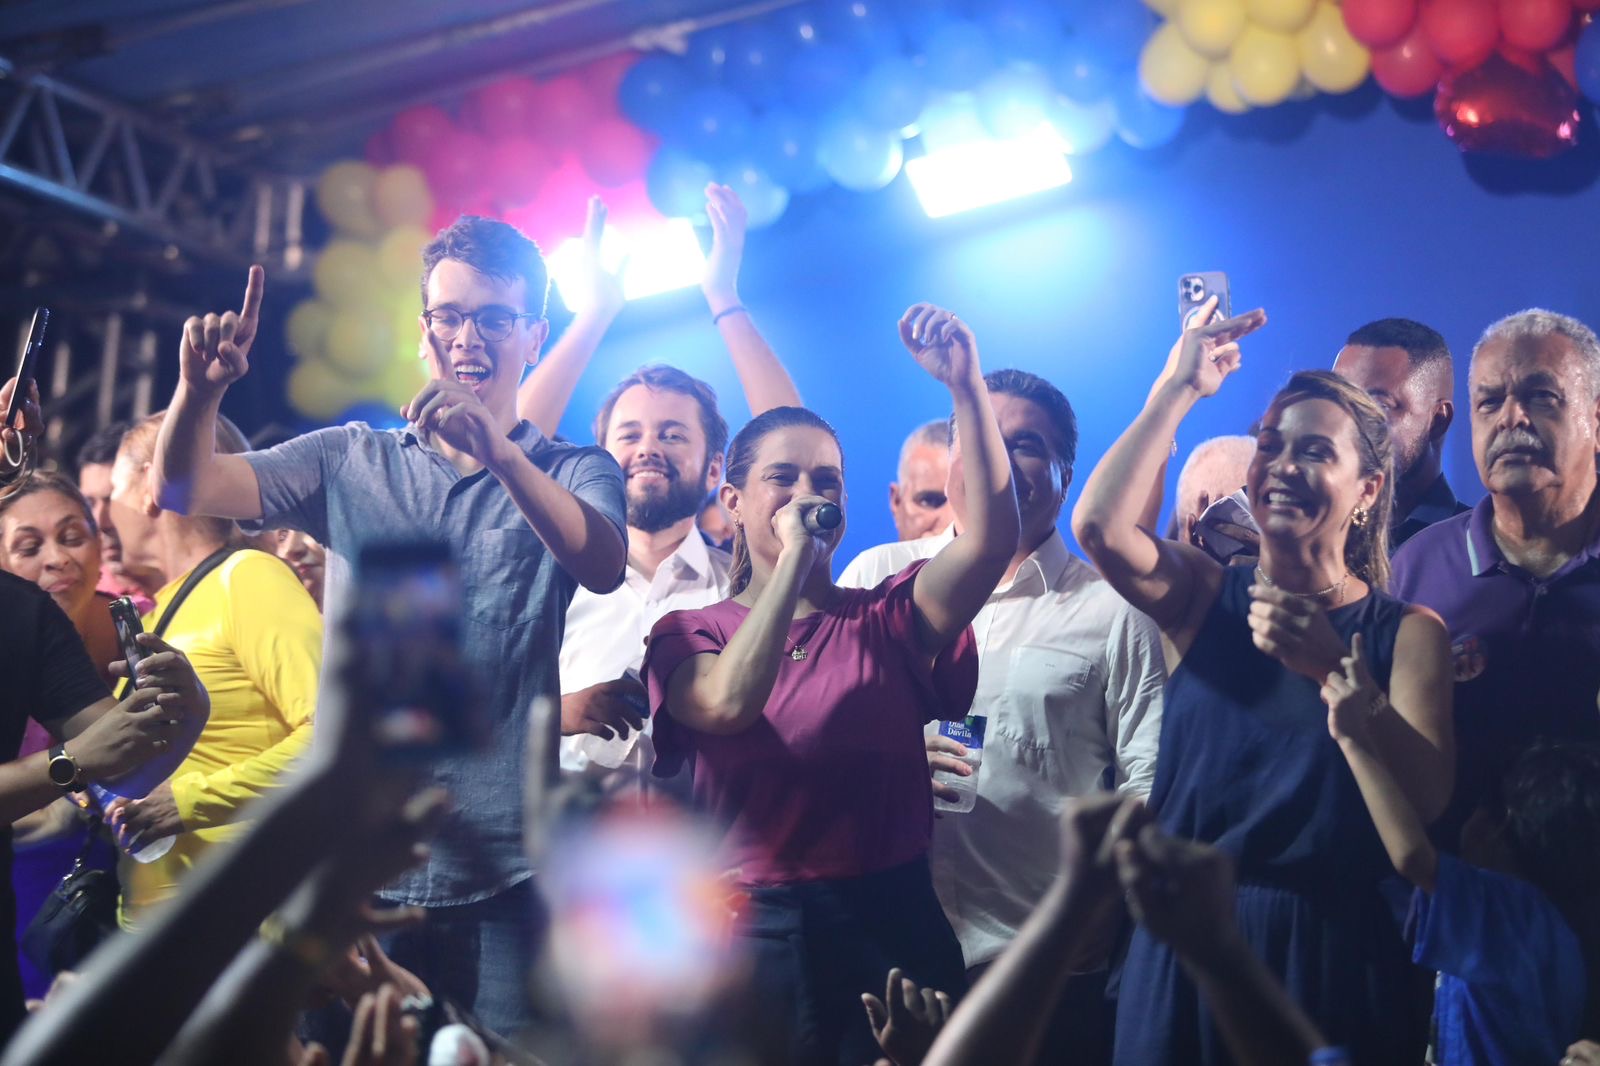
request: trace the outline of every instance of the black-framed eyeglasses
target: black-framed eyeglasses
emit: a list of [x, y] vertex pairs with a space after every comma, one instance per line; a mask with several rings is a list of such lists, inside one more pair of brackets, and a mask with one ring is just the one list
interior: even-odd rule
[[469, 313], [450, 308], [428, 309], [422, 313], [432, 335], [444, 341], [454, 340], [460, 332], [465, 321], [471, 320], [480, 338], [489, 341], [504, 341], [510, 337], [518, 321], [522, 319], [540, 320], [543, 316], [537, 313], [518, 313], [509, 308], [498, 306], [489, 306]]

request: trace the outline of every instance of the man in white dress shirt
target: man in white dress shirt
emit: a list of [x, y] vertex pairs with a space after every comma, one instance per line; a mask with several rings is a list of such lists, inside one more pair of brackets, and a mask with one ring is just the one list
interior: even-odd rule
[[[970, 977], [999, 956], [1048, 889], [1059, 867], [1059, 817], [1067, 798], [1109, 788], [1144, 797], [1153, 783], [1165, 673], [1157, 631], [1146, 617], [1130, 608], [1090, 566], [1070, 553], [1056, 527], [1070, 483], [1077, 439], [1076, 419], [1067, 398], [1049, 382], [1020, 370], [999, 370], [985, 377], [1011, 460], [1022, 524], [1018, 554], [973, 625], [980, 652], [979, 686], [972, 711], [989, 717], [974, 811], [940, 816], [930, 857], [939, 897], [962, 943]], [[1104, 998], [1106, 974], [1104, 970], [1072, 980], [1039, 1061], [1109, 1062], [1110, 1009]], [[950, 496], [955, 524], [937, 537], [870, 548], [848, 564], [841, 585], [870, 588], [917, 559], [932, 557], [959, 532], [965, 511], [959, 426], [951, 433]], [[934, 768], [965, 772], [952, 741], [929, 737], [930, 763]]]
[[707, 545], [694, 524], [703, 501], [720, 483], [728, 428], [709, 385], [674, 367], [644, 366], [622, 381], [603, 402], [595, 424], [596, 441], [615, 457], [624, 474], [628, 521], [628, 562], [623, 585], [611, 593], [575, 596], [568, 610], [560, 660], [562, 694], [562, 768], [567, 771], [604, 773], [625, 765], [640, 772], [640, 785], [648, 781], [652, 754], [646, 723], [645, 692], [637, 677], [647, 635], [656, 621], [669, 611], [702, 607], [726, 597], [730, 556]]

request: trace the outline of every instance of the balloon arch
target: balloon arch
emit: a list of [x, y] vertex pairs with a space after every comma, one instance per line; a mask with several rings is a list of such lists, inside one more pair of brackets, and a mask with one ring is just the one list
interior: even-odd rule
[[367, 143], [365, 159], [337, 161], [320, 175], [316, 201], [336, 234], [314, 263], [315, 296], [292, 309], [287, 340], [298, 361], [289, 379], [289, 403], [309, 419], [326, 420], [367, 401], [398, 407], [420, 387], [422, 371], [416, 357], [419, 253], [431, 234], [463, 212], [504, 218], [550, 249], [582, 229], [588, 197], [601, 194], [619, 228], [701, 213], [706, 182], [727, 182], [744, 198], [753, 229], [778, 221], [793, 198], [834, 185], [867, 193], [891, 183], [902, 169], [908, 136], [930, 143], [1023, 136], [1047, 125], [1066, 152], [1082, 156], [1117, 139], [1139, 150], [1161, 147], [1180, 133], [1188, 107], [1201, 102], [1231, 115], [1321, 93], [1346, 93], [1371, 78], [1395, 98], [1432, 95], [1440, 127], [1461, 149], [1543, 158], [1569, 149], [1583, 124], [1579, 98], [1600, 99], [1599, 0], [1042, 0], [818, 0], [693, 34], [683, 55], [622, 53], [543, 81], [511, 76], [472, 92], [453, 113], [432, 105], [403, 110]]

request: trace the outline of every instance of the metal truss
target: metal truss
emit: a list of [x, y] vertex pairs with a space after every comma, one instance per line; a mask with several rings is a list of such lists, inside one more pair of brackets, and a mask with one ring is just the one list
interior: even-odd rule
[[303, 270], [302, 224], [306, 193], [305, 181], [246, 170], [228, 162], [210, 146], [143, 117], [132, 109], [42, 75], [25, 73], [0, 56], [0, 191], [8, 187], [165, 244], [170, 254], [236, 266], [253, 261], [271, 263], [279, 274]]

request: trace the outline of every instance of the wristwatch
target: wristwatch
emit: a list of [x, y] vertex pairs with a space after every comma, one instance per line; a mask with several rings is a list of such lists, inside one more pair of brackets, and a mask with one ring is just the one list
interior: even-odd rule
[[82, 780], [81, 770], [75, 758], [66, 751], [64, 745], [59, 743], [49, 748], [47, 767], [48, 776], [53, 783], [69, 793], [83, 792], [86, 786]]

